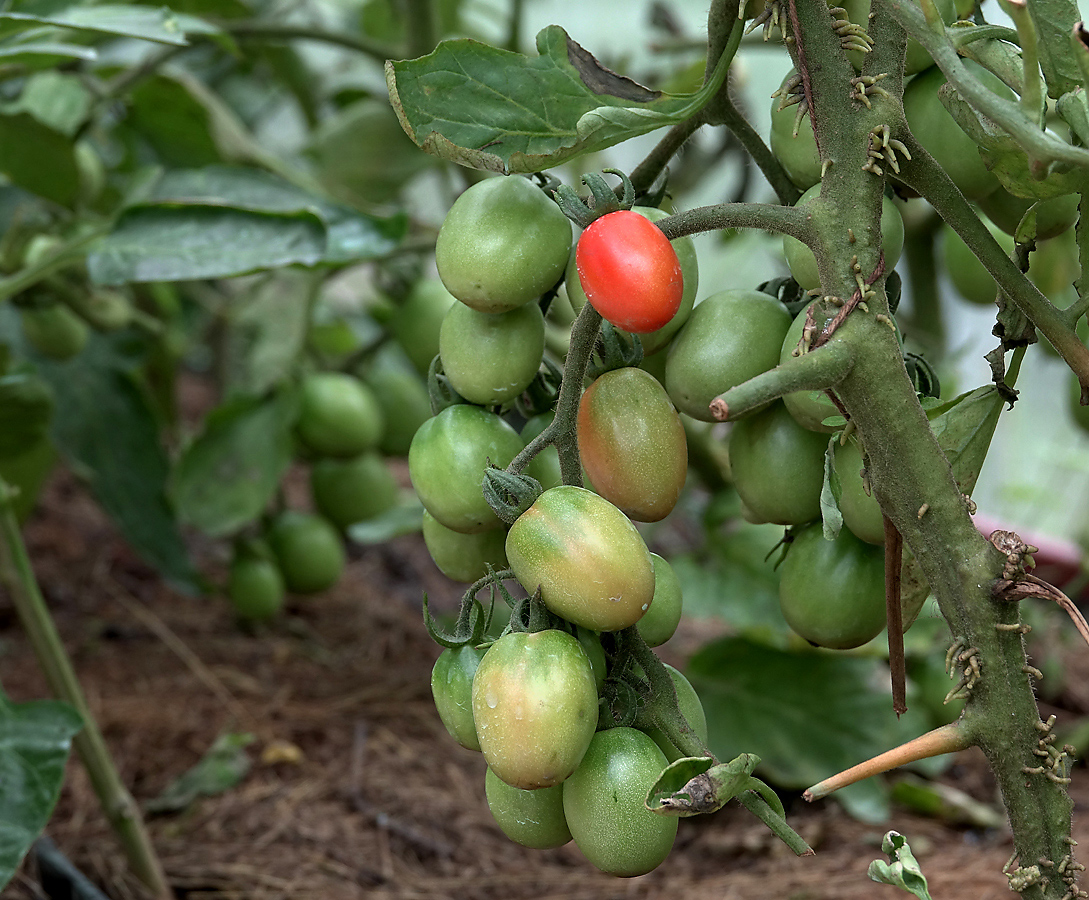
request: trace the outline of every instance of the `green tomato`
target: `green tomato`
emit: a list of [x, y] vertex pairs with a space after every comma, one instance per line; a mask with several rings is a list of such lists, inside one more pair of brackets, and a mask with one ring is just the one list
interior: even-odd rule
[[1046, 200], [1036, 200], [1018, 197], [1000, 187], [979, 201], [980, 208], [992, 222], [1008, 235], [1013, 236], [1021, 221], [1030, 208], [1035, 207], [1037, 241], [1043, 241], [1056, 237], [1068, 230], [1077, 220], [1080, 195], [1075, 193]]
[[[806, 190], [820, 182], [822, 164], [809, 117], [805, 116], [799, 121], [797, 117], [798, 105], [792, 105], [779, 109], [784, 96], [772, 98], [770, 141], [771, 150], [791, 180], [799, 189]], [[784, 79], [783, 86], [796, 73], [793, 68]]]
[[652, 553], [655, 581], [653, 597], [650, 607], [646, 613], [636, 624], [637, 629], [645, 642], [651, 647], [657, 647], [668, 641], [675, 633], [682, 615], [682, 594], [680, 582], [671, 565], [662, 556]]
[[[975, 143], [959, 126], [941, 102], [937, 93], [947, 80], [940, 70], [935, 67], [921, 73], [906, 84], [903, 96], [903, 107], [911, 132], [946, 172], [957, 187], [969, 200], [980, 200], [999, 186], [998, 180], [985, 166]], [[1008, 100], [1016, 100], [1016, 95], [997, 77], [972, 60], [964, 59], [963, 63], [992, 92]]]
[[576, 637], [589, 659], [594, 674], [596, 687], [600, 693], [604, 686], [607, 674], [607, 658], [598, 632], [576, 625]]
[[828, 440], [826, 436], [801, 428], [782, 403], [777, 402], [769, 408], [739, 421], [734, 425], [729, 438], [729, 454], [735, 488], [747, 508], [763, 521], [784, 525], [804, 524], [820, 516], [820, 498], [824, 473], [824, 455]]
[[[1071, 283], [1079, 276], [1078, 248], [1074, 229], [1070, 229], [1053, 239], [1040, 242], [1030, 257], [1028, 276], [1046, 297], [1054, 301], [1058, 301], [1060, 306], [1064, 306], [1076, 295]], [[1069, 294], [1070, 300], [1063, 296]]]
[[531, 791], [509, 786], [488, 768], [485, 778], [485, 793], [489, 809], [504, 834], [514, 842], [533, 849], [550, 849], [562, 846], [571, 841], [571, 833], [567, 826], [563, 808], [563, 784]]
[[300, 594], [316, 593], [333, 586], [339, 579], [346, 563], [346, 555], [340, 535], [333, 524], [321, 516], [300, 511], [288, 510], [281, 513], [270, 526], [267, 538], [288, 590]]
[[[705, 745], [708, 739], [708, 728], [706, 714], [695, 690], [689, 681], [679, 670], [668, 664], [664, 664], [672, 680], [677, 697], [677, 707], [692, 731]], [[672, 743], [661, 729], [655, 727], [644, 731], [655, 742], [670, 763], [685, 756]]]
[[439, 341], [441, 326], [445, 316], [456, 300], [440, 281], [432, 279], [420, 279], [413, 284], [412, 288], [393, 314], [390, 324], [391, 332], [419, 374], [426, 377], [433, 359], [439, 352]]
[[[925, 49], [914, 39], [909, 37], [906, 49], [904, 75], [908, 76], [918, 73], [934, 65], [934, 60]], [[841, 4], [829, 3], [847, 7], [849, 21], [869, 29], [870, 0], [846, 0]], [[954, 0], [938, 0], [935, 4], [943, 22], [948, 26], [957, 20], [957, 10]], [[846, 53], [857, 71], [861, 71], [867, 54], [851, 50]]]
[[301, 384], [300, 409], [296, 429], [302, 443], [317, 455], [340, 458], [350, 458], [376, 448], [381, 438], [384, 425], [381, 407], [373, 391], [355, 376], [339, 372], [320, 372], [306, 376]]
[[570, 622], [598, 631], [614, 631], [634, 625], [649, 608], [654, 592], [654, 567], [645, 542], [630, 520], [615, 506], [593, 492], [573, 486], [560, 486], [546, 491], [511, 525], [506, 542], [507, 558], [518, 581], [531, 593], [540, 585], [542, 599], [550, 610]]
[[834, 449], [835, 466], [841, 489], [839, 504], [845, 526], [857, 537], [870, 544], [883, 545], [885, 541], [884, 532], [884, 518], [878, 501], [867, 491], [862, 476], [863, 460], [857, 441], [852, 437], [844, 443], [836, 442]]
[[493, 772], [508, 785], [528, 790], [561, 784], [578, 767], [596, 730], [598, 718], [598, 696], [591, 664], [577, 639], [564, 631], [549, 630], [535, 633], [511, 632], [501, 637], [487, 650], [474, 676], [472, 692], [473, 717], [482, 752]]
[[353, 523], [374, 518], [397, 506], [399, 487], [392, 473], [382, 458], [377, 453], [369, 452], [352, 459], [343, 460], [328, 458], [318, 460], [311, 466], [310, 479], [311, 493], [317, 510], [339, 528], [345, 529]]
[[884, 554], [882, 549], [863, 542], [844, 528], [834, 542], [825, 540], [821, 523], [817, 522], [797, 533], [780, 570], [780, 608], [790, 628], [813, 645], [835, 649], [851, 649], [865, 644], [881, 632], [886, 622], [884, 587]]
[[706, 422], [714, 421], [709, 408], [711, 401], [724, 391], [772, 368], [777, 364], [782, 343], [790, 324], [790, 317], [784, 306], [774, 297], [757, 290], [732, 289], [714, 294], [698, 304], [672, 344], [666, 361], [665, 386], [670, 398], [680, 412]]
[[239, 554], [233, 559], [230, 567], [227, 588], [229, 601], [239, 618], [251, 621], [261, 621], [273, 618], [282, 608], [286, 591], [284, 579], [275, 562], [270, 559], [255, 555]]
[[75, 308], [80, 317], [97, 330], [105, 332], [117, 331], [131, 323], [133, 314], [133, 307], [129, 297], [119, 289], [97, 288], [79, 296]]
[[563, 785], [563, 802], [566, 819], [576, 844], [594, 866], [610, 874], [627, 877], [645, 874], [663, 862], [672, 848], [678, 828], [678, 819], [660, 816], [646, 809], [645, 802], [649, 791], [667, 764], [666, 758], [651, 738], [633, 728], [619, 727], [596, 733], [579, 768]]
[[470, 402], [482, 405], [501, 405], [516, 398], [529, 386], [541, 365], [544, 349], [544, 318], [539, 306], [533, 302], [503, 313], [481, 313], [460, 302], [450, 308], [443, 322], [440, 334], [440, 354], [444, 371], [454, 389]]
[[420, 428], [413, 439], [408, 458], [411, 481], [425, 509], [447, 528], [467, 534], [499, 528], [500, 522], [482, 494], [482, 482], [488, 463], [504, 469], [524, 447], [521, 439], [511, 426], [495, 414], [476, 406], [458, 404], [446, 408]]
[[66, 306], [55, 303], [47, 306], [35, 307], [23, 307], [19, 309], [22, 331], [29, 344], [43, 356], [60, 361], [72, 359], [83, 350], [89, 337], [89, 326]]
[[48, 438], [43, 438], [14, 454], [0, 456], [0, 478], [17, 492], [11, 500], [13, 510], [20, 524], [25, 523], [36, 504], [41, 491], [56, 462], [57, 454]]
[[397, 345], [388, 342], [378, 353], [373, 363], [363, 378], [378, 400], [385, 425], [379, 445], [380, 452], [388, 456], [407, 456], [413, 435], [432, 415], [429, 396], [426, 384]]
[[683, 425], [665, 390], [654, 377], [639, 368], [625, 367], [606, 372], [596, 379], [582, 395], [577, 416], [577, 435], [581, 462], [595, 491], [635, 520], [649, 522], [662, 520], [676, 505], [687, 475], [687, 445]]
[[500, 176], [477, 182], [458, 197], [443, 222], [436, 242], [436, 263], [440, 277], [449, 291], [466, 305], [481, 312], [498, 313], [514, 309], [535, 299], [558, 282], [567, 264], [572, 242], [571, 223], [556, 204], [541, 190], [521, 176]]
[[[995, 280], [955, 231], [944, 225], [941, 240], [944, 268], [959, 296], [973, 304], [995, 306], [998, 287]], [[983, 220], [992, 234], [1008, 255], [1012, 253], [1014, 248], [1013, 238], [1003, 232], [993, 223]]]
[[484, 650], [467, 644], [454, 648], [446, 648], [440, 654], [432, 670], [431, 687], [434, 702], [441, 721], [449, 734], [464, 748], [475, 751], [481, 750], [474, 722], [472, 704], [472, 688], [476, 672], [484, 655]]
[[[545, 490], [561, 485], [563, 481], [557, 448], [553, 445], [549, 445], [532, 459], [524, 472], [539, 481]], [[555, 416], [551, 413], [543, 413], [529, 419], [523, 427], [520, 435], [526, 446], [550, 424]]]
[[[835, 432], [840, 426], [822, 424], [831, 417], [842, 417], [841, 413], [824, 391], [797, 391], [786, 395], [783, 399], [786, 407], [797, 423], [807, 430], [826, 433]], [[782, 343], [779, 363], [783, 363], [794, 354], [802, 338], [809, 308], [802, 310], [794, 319]], [[827, 318], [818, 315], [816, 325], [818, 332], [826, 324]]]
[[488, 564], [497, 571], [507, 567], [505, 548], [506, 531], [499, 528], [472, 534], [466, 534], [452, 530], [443, 525], [425, 510], [422, 528], [424, 540], [432, 559], [443, 574], [454, 581], [472, 583], [483, 577], [487, 572]]
[[[807, 245], [788, 235], [783, 236], [784, 253], [791, 274], [804, 290], [817, 290], [821, 285], [816, 257]], [[886, 197], [882, 197], [882, 207], [880, 223], [886, 271], [891, 271], [899, 260], [903, 248], [905, 235], [903, 218], [895, 203]], [[801, 206], [820, 196], [820, 184], [807, 189], [795, 205]]]

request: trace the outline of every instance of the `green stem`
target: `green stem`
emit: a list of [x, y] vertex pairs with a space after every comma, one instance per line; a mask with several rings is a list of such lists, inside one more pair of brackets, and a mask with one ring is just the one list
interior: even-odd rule
[[782, 817], [756, 792], [748, 790], [741, 792], [738, 796], [739, 802], [750, 812], [756, 816], [771, 830], [786, 843], [797, 856], [814, 856], [814, 851], [797, 833], [793, 831]]
[[285, 23], [262, 21], [233, 22], [227, 21], [220, 23], [223, 30], [237, 37], [277, 41], [302, 40], [330, 44], [352, 50], [383, 63], [387, 59], [400, 57], [404, 51], [400, 48], [370, 38], [365, 34], [346, 31], [330, 31], [325, 29]]
[[46, 279], [60, 270], [81, 261], [86, 256], [86, 247], [99, 238], [109, 233], [112, 228], [112, 222], [98, 225], [68, 240], [53, 252], [36, 263], [0, 280], [0, 302], [10, 299]]
[[1021, 49], [1022, 63], [1022, 86], [1020, 103], [1024, 113], [1042, 129], [1044, 125], [1045, 105], [1045, 87], [1040, 71], [1036, 29], [1027, 6], [1022, 0], [1000, 0], [1000, 6], [1015, 24]]
[[802, 194], [795, 184], [790, 180], [782, 166], [758, 133], [737, 108], [729, 94], [727, 80], [712, 106], [712, 114], [734, 134], [759, 168], [775, 192], [780, 203], [784, 206], [792, 206]]
[[639, 712], [639, 721], [650, 727], [657, 727], [684, 757], [697, 757], [706, 756], [714, 758], [712, 754], [692, 729], [679, 710], [676, 690], [672, 678], [662, 662], [644, 640], [634, 625], [621, 633], [624, 649], [643, 671], [651, 687], [651, 698]]
[[90, 710], [75, 673], [36, 581], [11, 502], [13, 489], [0, 478], [0, 578], [10, 596], [52, 693], [75, 709], [84, 721], [84, 728], [73, 740], [106, 817], [123, 846], [132, 871], [152, 892], [157, 899], [172, 897], [163, 871], [150, 840], [138, 806], [120, 779], [104, 739]]
[[806, 211], [802, 208], [750, 203], [727, 203], [691, 209], [659, 220], [656, 224], [670, 240], [686, 235], [726, 229], [753, 228], [791, 235], [808, 244], [815, 238]]

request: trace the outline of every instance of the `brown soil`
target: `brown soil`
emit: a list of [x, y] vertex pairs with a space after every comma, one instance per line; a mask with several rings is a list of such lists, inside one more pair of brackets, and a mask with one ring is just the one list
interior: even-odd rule
[[[183, 597], [163, 585], [126, 547], [80, 488], [61, 476], [25, 530], [40, 581], [123, 776], [139, 800], [151, 798], [194, 763], [224, 730], [251, 730], [253, 768], [238, 788], [199, 800], [184, 813], [152, 817], [149, 825], [170, 881], [180, 896], [191, 898], [375, 898], [432, 900], [669, 898], [673, 900], [841, 900], [908, 895], [866, 879], [867, 864], [879, 856], [883, 828], [852, 821], [833, 803], [790, 802], [789, 820], [818, 851], [814, 858], [796, 859], [745, 811], [733, 806], [705, 820], [682, 820], [675, 850], [662, 867], [644, 877], [620, 881], [595, 871], [572, 845], [553, 851], [528, 851], [508, 841], [493, 823], [483, 798], [483, 759], [453, 744], [438, 719], [430, 699], [429, 671], [438, 652], [421, 625], [420, 598], [425, 589], [437, 604], [454, 604], [459, 588], [439, 576], [415, 537], [355, 551], [345, 578], [328, 594], [296, 602], [278, 624], [251, 634], [238, 629], [221, 597]], [[936, 899], [999, 900], [1010, 896], [1001, 868], [1011, 852], [1007, 834], [964, 830], [896, 809], [888, 826], [909, 836]], [[48, 832], [70, 858], [115, 900], [146, 897], [126, 869], [80, 764], [75, 760]], [[0, 596], [0, 681], [15, 701], [45, 696], [44, 683], [10, 608]], [[994, 789], [981, 756], [966, 752], [945, 777], [980, 800], [993, 801]], [[1089, 842], [1089, 780], [1080, 768], [1073, 786], [1077, 839]], [[20, 872], [4, 897], [41, 898], [31, 871]], [[703, 635], [700, 623], [688, 623], [678, 645], [691, 646]]]

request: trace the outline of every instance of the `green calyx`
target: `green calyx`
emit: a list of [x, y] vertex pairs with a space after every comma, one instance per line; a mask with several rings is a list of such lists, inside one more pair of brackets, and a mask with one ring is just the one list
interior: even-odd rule
[[[626, 174], [617, 169], [609, 168], [599, 173], [587, 173], [581, 176], [582, 181], [590, 191], [591, 197], [585, 202], [569, 185], [562, 185], [553, 192], [553, 196], [563, 212], [581, 228], [585, 228], [599, 217], [623, 209], [631, 209], [635, 200], [635, 192], [631, 181]], [[622, 193], [620, 199], [604, 179], [603, 174], [612, 174], [618, 176], [621, 180]]]
[[543, 491], [543, 486], [535, 479], [525, 474], [516, 474], [490, 465], [485, 473], [482, 486], [485, 499], [496, 514], [505, 524], [510, 525], [533, 504]]

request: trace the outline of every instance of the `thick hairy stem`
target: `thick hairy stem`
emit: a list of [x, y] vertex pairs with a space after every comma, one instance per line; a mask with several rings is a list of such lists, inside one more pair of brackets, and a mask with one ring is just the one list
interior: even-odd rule
[[633, 188], [637, 194], [648, 191], [684, 143], [701, 127], [706, 123], [705, 111], [671, 127], [650, 152], [631, 173], [630, 178]]
[[813, 234], [806, 213], [803, 209], [767, 204], [743, 203], [727, 203], [712, 206], [700, 207], [676, 214], [660, 220], [656, 224], [670, 240], [686, 235], [726, 229], [753, 228], [787, 234], [807, 243], [813, 241]]
[[85, 728], [74, 738], [73, 743], [86, 769], [103, 811], [124, 849], [133, 873], [160, 899], [172, 896], [160, 863], [152, 845], [137, 804], [122, 782], [104, 739], [92, 714], [35, 578], [10, 499], [12, 489], [0, 479], [0, 578], [10, 597], [54, 696], [72, 706], [82, 718]]

